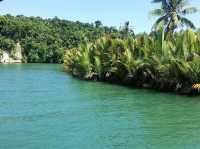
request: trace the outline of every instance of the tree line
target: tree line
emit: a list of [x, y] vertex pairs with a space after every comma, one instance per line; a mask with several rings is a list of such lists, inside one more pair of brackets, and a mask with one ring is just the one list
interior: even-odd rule
[[77, 46], [81, 43], [86, 42], [91, 42], [103, 36], [108, 34], [114, 38], [124, 38], [127, 36], [134, 36], [132, 30], [129, 30], [129, 26], [128, 22], [121, 30], [119, 30], [113, 27], [108, 27], [102, 25], [101, 21], [96, 21], [93, 23], [85, 23], [62, 20], [56, 17], [51, 19], [43, 19], [39, 17], [26, 17], [22, 15], [17, 16], [5, 15], [0, 17], [0, 49], [5, 50], [11, 53], [15, 50], [15, 46], [18, 41], [21, 44], [23, 53], [23, 61], [30, 63], [62, 63], [64, 55], [66, 49], [70, 49]]

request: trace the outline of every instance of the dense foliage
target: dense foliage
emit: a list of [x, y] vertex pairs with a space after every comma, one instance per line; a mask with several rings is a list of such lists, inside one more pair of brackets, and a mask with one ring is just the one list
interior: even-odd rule
[[118, 30], [112, 27], [107, 27], [103, 26], [101, 22], [97, 21], [93, 24], [84, 23], [61, 20], [57, 18], [49, 19], [43, 19], [38, 17], [34, 17], [16, 16], [16, 17], [9, 15], [0, 16], [0, 49], [10, 52], [14, 49], [16, 43], [20, 41], [22, 48], [24, 60], [26, 62], [35, 62], [58, 63], [62, 63], [63, 59], [64, 51], [67, 49], [72, 48], [78, 46], [81, 42], [86, 41], [90, 42], [95, 40], [105, 34], [109, 34], [113, 37], [118, 37], [122, 36], [123, 30], [119, 32]]
[[104, 81], [140, 87], [148, 87], [167, 91], [188, 92], [192, 85], [200, 81], [200, 32], [195, 32], [191, 30], [183, 31], [175, 34], [173, 38], [164, 40], [162, 30], [153, 33], [150, 35], [140, 35], [135, 38], [119, 39], [114, 39], [108, 36], [103, 37], [92, 43], [81, 44], [78, 48], [73, 48], [67, 51], [65, 57], [65, 69], [73, 75], [82, 79]]
[[[196, 7], [188, 7], [188, 0], [153, 0], [152, 3], [160, 3], [161, 8], [153, 10], [151, 13], [152, 15], [161, 16], [154, 24], [152, 33], [149, 35], [145, 34], [141, 35], [136, 35], [136, 37], [125, 36], [121, 39], [117, 38], [113, 39], [112, 37], [108, 36], [103, 37], [94, 42], [89, 42], [82, 44], [77, 48], [73, 48], [65, 53], [65, 69], [73, 75], [82, 79], [91, 80], [105, 81], [113, 83], [123, 84], [131, 86], [153, 88], [166, 91], [174, 91], [183, 93], [200, 92], [200, 84], [197, 83], [200, 81], [200, 32], [189, 30], [184, 31], [184, 26], [195, 29], [193, 23], [184, 16], [188, 14], [197, 12]], [[175, 32], [179, 27], [183, 29], [179, 32]], [[129, 23], [126, 23], [124, 29], [126, 32], [126, 25], [128, 28]]]

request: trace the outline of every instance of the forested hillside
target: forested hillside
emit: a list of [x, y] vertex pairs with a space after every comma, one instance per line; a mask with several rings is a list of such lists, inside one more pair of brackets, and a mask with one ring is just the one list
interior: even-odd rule
[[6, 15], [4, 16], [0, 16], [0, 50], [4, 50], [10, 52], [12, 56], [12, 52], [15, 48], [16, 43], [19, 42], [22, 47], [23, 57], [23, 61], [33, 63], [39, 62], [46, 63], [62, 63], [63, 59], [64, 51], [71, 48], [75, 47], [79, 44], [85, 41], [93, 41], [100, 37], [104, 34], [109, 34], [114, 37], [118, 37], [123, 36], [123, 31], [120, 32], [116, 29], [112, 27], [104, 27], [100, 21], [97, 21], [93, 24], [77, 22], [62, 20], [58, 18], [48, 19], [43, 19], [39, 17], [34, 17], [16, 16]]

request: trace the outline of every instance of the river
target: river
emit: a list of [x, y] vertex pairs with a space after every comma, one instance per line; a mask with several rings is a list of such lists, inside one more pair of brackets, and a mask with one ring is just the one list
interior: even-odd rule
[[200, 97], [189, 97], [144, 90], [131, 89], [124, 87], [94, 82], [88, 82], [75, 79], [63, 72], [61, 65], [38, 64], [15, 64], [11, 65], [0, 65], [0, 149], [200, 149]]

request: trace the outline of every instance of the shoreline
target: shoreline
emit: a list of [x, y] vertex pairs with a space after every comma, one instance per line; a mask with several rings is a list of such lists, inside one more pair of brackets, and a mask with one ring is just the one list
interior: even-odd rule
[[191, 97], [196, 96], [200, 96], [200, 93], [198, 89], [195, 90], [195, 89], [191, 87], [195, 85], [193, 85], [184, 87], [185, 88], [181, 88], [178, 90], [173, 90], [173, 88], [169, 89], [160, 89], [155, 86], [151, 86], [150, 84], [130, 84], [123, 82], [115, 82], [103, 80], [99, 80], [95, 78], [96, 79], [87, 79], [81, 78], [72, 74], [68, 72], [66, 73], [68, 74], [74, 78], [75, 79], [82, 80], [80, 81], [95, 82], [103, 83], [107, 84], [120, 86], [125, 87], [132, 89], [140, 89], [149, 90], [162, 93], [169, 93], [182, 96], [189, 96]]

